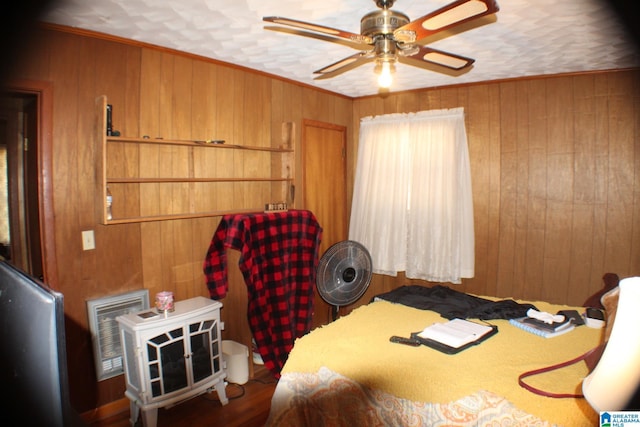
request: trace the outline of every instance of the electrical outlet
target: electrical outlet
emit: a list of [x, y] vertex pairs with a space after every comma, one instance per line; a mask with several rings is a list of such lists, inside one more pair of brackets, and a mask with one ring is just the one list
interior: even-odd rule
[[82, 240], [83, 250], [87, 251], [88, 250], [94, 250], [95, 248], [95, 244], [94, 231], [92, 230], [88, 230], [86, 231], [82, 231]]

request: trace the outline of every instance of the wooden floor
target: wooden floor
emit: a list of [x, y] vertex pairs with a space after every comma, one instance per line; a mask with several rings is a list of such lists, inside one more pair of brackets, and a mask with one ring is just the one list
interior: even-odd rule
[[[255, 365], [253, 378], [243, 385], [239, 385], [231, 383], [227, 386], [226, 391], [229, 402], [226, 406], [222, 406], [215, 391], [194, 398], [167, 409], [162, 408], [158, 409], [158, 420], [157, 427], [192, 427], [201, 426], [250, 427], [263, 427], [268, 417], [271, 399], [276, 385], [276, 381], [270, 372], [262, 365]], [[129, 412], [127, 411], [115, 416], [92, 423], [89, 427], [129, 427]], [[143, 426], [139, 419], [135, 426]]]

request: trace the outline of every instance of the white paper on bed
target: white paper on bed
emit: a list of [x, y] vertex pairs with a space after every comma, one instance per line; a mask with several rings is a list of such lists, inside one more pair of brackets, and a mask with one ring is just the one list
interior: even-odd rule
[[467, 344], [478, 340], [493, 330], [491, 326], [456, 318], [444, 323], [435, 323], [427, 327], [417, 335], [421, 338], [428, 339], [441, 343], [453, 348], [459, 348]]

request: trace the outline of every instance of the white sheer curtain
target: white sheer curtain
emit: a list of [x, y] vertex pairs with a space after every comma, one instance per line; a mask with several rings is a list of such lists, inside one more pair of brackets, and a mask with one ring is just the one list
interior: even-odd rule
[[394, 276], [400, 271], [404, 271], [407, 277], [437, 282], [461, 283], [461, 278], [474, 277], [474, 227], [470, 170], [463, 108], [427, 111], [408, 114], [395, 114], [362, 118], [360, 126], [360, 135], [349, 234], [349, 239], [362, 243], [371, 252], [374, 272]]

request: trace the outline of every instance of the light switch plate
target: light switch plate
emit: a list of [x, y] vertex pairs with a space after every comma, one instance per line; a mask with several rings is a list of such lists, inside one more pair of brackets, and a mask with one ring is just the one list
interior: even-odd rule
[[82, 231], [82, 240], [83, 250], [87, 251], [88, 250], [94, 250], [95, 248], [95, 244], [94, 231], [92, 230], [85, 230], [87, 231]]

